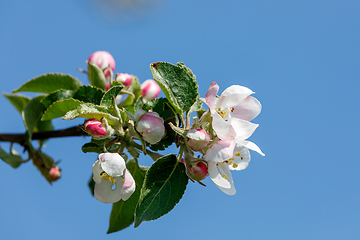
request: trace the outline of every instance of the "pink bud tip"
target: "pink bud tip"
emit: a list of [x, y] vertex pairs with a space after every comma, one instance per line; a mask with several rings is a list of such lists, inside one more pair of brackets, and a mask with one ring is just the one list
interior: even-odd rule
[[146, 100], [151, 100], [159, 96], [161, 90], [159, 86], [154, 80], [149, 79], [147, 80], [141, 84], [141, 94], [144, 98]]
[[61, 177], [60, 169], [57, 167], [52, 167], [49, 172], [48, 180], [53, 181], [55, 181]]
[[84, 125], [83, 125], [87, 133], [93, 137], [97, 138], [100, 137], [107, 135], [107, 131], [103, 123], [102, 122], [95, 119], [89, 119], [84, 122]]
[[125, 87], [129, 86], [131, 84], [132, 80], [132, 79], [131, 75], [130, 75], [126, 73], [118, 73], [115, 78], [115, 81], [122, 83]]
[[[104, 69], [109, 66], [112, 70], [113, 72], [115, 68], [115, 61], [111, 54], [105, 51], [97, 51], [90, 55], [90, 56], [88, 60], [89, 62], [98, 66], [99, 68]], [[110, 77], [110, 73], [109, 69], [106, 69], [104, 73], [106, 78], [108, 78]]]
[[189, 176], [193, 179], [197, 181], [200, 181], [205, 179], [208, 174], [208, 172], [207, 165], [203, 162], [196, 162], [198, 163], [191, 165], [193, 166], [189, 166], [188, 171]]

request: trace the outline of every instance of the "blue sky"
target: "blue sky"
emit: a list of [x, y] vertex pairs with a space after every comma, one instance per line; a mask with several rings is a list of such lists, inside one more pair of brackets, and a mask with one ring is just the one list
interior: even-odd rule
[[[178, 1], [160, 0], [146, 4], [138, 10], [130, 9], [104, 11], [92, 1], [73, 0], [55, 1], [6, 1], [0, 9], [0, 48], [1, 92], [10, 92], [31, 78], [49, 72], [61, 72], [71, 74], [87, 85], [87, 77], [76, 71], [76, 67], [86, 68], [85, 61], [93, 51], [108, 50], [116, 60], [116, 72], [127, 72], [138, 76], [141, 82], [151, 77], [149, 64], [156, 61], [183, 62], [197, 75], [200, 95], [204, 97], [212, 80], [218, 82], [221, 91], [231, 85], [237, 84], [249, 87], [263, 106], [262, 113], [252, 121], [261, 125], [250, 139], [266, 153], [265, 158], [254, 152], [247, 170], [233, 173], [237, 194], [229, 197], [214, 186], [210, 179], [205, 180], [206, 188], [190, 182], [182, 200], [169, 214], [155, 221], [144, 222], [136, 229], [130, 227], [121, 232], [106, 235], [111, 205], [98, 202], [90, 194], [87, 183], [91, 175], [91, 167], [97, 155], [81, 153], [81, 146], [91, 139], [83, 137], [50, 140], [43, 150], [60, 162], [62, 178], [50, 186], [31, 163], [24, 164], [15, 170], [0, 160], [0, 237], [6, 239], [95, 239], [101, 237], [108, 239], [139, 239], [151, 236], [163, 239], [185, 239], [360, 239], [359, 149], [360, 133], [359, 123], [360, 57], [360, 1], [305, 0], [301, 1]], [[0, 97], [1, 120], [0, 133], [21, 133], [25, 130], [20, 116], [5, 98]], [[66, 121], [54, 120], [56, 130], [81, 123], [83, 120]], [[141, 164], [148, 165], [152, 162], [147, 157], [139, 159]], [[2, 143], [0, 147], [7, 148], [8, 144]]]

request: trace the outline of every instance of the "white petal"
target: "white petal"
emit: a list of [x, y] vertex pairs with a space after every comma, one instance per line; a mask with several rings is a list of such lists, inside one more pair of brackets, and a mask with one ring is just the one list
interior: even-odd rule
[[136, 184], [135, 185], [135, 181], [130, 172], [126, 169], [124, 179], [125, 180], [122, 187], [121, 192], [121, 199], [123, 199], [125, 201], [134, 193]]
[[112, 203], [117, 202], [122, 199], [121, 198], [121, 194], [122, 184], [121, 179], [117, 179], [114, 191], [112, 188], [112, 184], [108, 180], [104, 180], [99, 183], [96, 183], [95, 186], [94, 191], [94, 195], [97, 200], [101, 202], [108, 203]]
[[114, 177], [118, 177], [123, 175], [126, 168], [125, 162], [123, 158], [117, 153], [103, 153], [99, 155], [99, 158], [102, 169], [110, 176]]
[[216, 133], [219, 138], [223, 140], [231, 140], [235, 139], [236, 135], [236, 133], [234, 129], [231, 125], [231, 123], [230, 121], [226, 121], [216, 112], [213, 113], [215, 114], [211, 114], [212, 118], [212, 126]]
[[236, 133], [236, 139], [243, 140], [249, 138], [259, 125], [257, 124], [255, 124], [245, 120], [234, 118], [230, 118], [229, 121], [231, 124]]
[[265, 155], [255, 143], [245, 140], [241, 141], [238, 142], [237, 140], [237, 144], [238, 143], [245, 147], [254, 151], [258, 152], [260, 155], [265, 156]]
[[219, 88], [218, 84], [216, 82], [212, 82], [209, 88], [205, 98], [206, 99], [206, 103], [209, 107], [210, 111], [212, 112], [214, 111], [216, 95], [217, 95]]
[[232, 107], [238, 104], [244, 99], [248, 96], [253, 93], [249, 88], [237, 85], [233, 85], [224, 90], [224, 91], [221, 95], [217, 103], [216, 104], [216, 108], [218, 108], [222, 109]]
[[233, 107], [234, 109], [230, 114], [231, 117], [233, 117], [249, 121], [253, 120], [261, 111], [262, 106], [261, 105], [259, 101], [255, 98], [251, 96], [249, 96], [247, 97], [237, 105]]
[[221, 165], [212, 161], [208, 161], [208, 172], [210, 177], [218, 188], [225, 193], [229, 195], [234, 195], [236, 192], [231, 174], [229, 169], [229, 165], [225, 163]]
[[209, 148], [204, 156], [204, 158], [210, 161], [221, 162], [227, 160], [233, 156], [233, 152], [235, 147], [235, 142], [233, 141], [218, 141], [210, 148]]
[[100, 183], [101, 182], [101, 178], [100, 175], [102, 171], [103, 171], [101, 167], [100, 162], [98, 159], [93, 165], [92, 167], [93, 175], [93, 179], [96, 183]]
[[245, 147], [239, 144], [237, 144], [234, 150], [234, 154], [232, 162], [234, 163], [230, 164], [229, 165], [230, 170], [242, 170], [246, 169], [250, 161], [250, 154], [249, 150]]

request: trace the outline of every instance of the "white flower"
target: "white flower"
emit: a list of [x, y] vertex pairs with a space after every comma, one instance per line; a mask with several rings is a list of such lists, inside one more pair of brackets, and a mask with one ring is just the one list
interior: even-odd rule
[[[236, 85], [231, 86], [224, 90], [224, 91], [218, 99], [217, 96], [219, 88], [217, 82], [212, 82], [206, 95], [206, 103], [209, 107], [212, 120], [212, 126], [217, 135], [221, 140], [226, 142], [235, 141], [236, 143], [258, 152], [259, 154], [264, 155], [256, 144], [248, 141], [245, 139], [249, 138], [258, 126], [258, 124], [251, 123], [249, 121], [256, 117], [261, 111], [261, 105], [259, 101], [250, 96], [253, 92], [248, 88], [242, 86]], [[214, 145], [207, 151], [206, 156], [211, 158], [208, 160], [213, 160], [219, 162], [226, 160], [221, 154], [215, 160], [211, 152], [215, 152], [215, 148], [219, 148], [221, 143], [219, 143]], [[229, 155], [234, 149], [227, 149], [225, 156]]]
[[99, 155], [99, 156], [97, 161], [93, 164], [92, 168], [93, 174], [93, 178], [95, 182], [94, 195], [96, 199], [102, 202], [107, 203], [112, 203], [116, 202], [120, 200], [127, 200], [132, 194], [135, 190], [135, 182], [130, 172], [126, 169], [126, 165], [124, 159], [117, 153], [103, 153]]
[[221, 162], [209, 161], [208, 164], [208, 172], [210, 177], [215, 184], [220, 190], [229, 195], [234, 195], [236, 192], [230, 170], [241, 170], [245, 169], [248, 165], [250, 160], [250, 154], [248, 148], [244, 147], [239, 144], [237, 144], [235, 148], [233, 153], [233, 157], [232, 157], [227, 160]]

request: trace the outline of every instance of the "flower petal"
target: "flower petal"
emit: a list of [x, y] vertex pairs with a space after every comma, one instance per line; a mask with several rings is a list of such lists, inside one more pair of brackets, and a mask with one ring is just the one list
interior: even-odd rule
[[134, 193], [136, 184], [134, 179], [129, 171], [129, 170], [126, 169], [124, 176], [124, 180], [125, 180], [122, 186], [121, 191], [121, 199], [123, 199], [125, 201]]
[[121, 179], [117, 179], [114, 190], [112, 189], [113, 185], [109, 181], [105, 180], [101, 181], [100, 183], [96, 183], [95, 186], [94, 191], [94, 195], [97, 200], [101, 202], [108, 203], [112, 203], [117, 202], [121, 200], [121, 196], [122, 184]]
[[225, 193], [229, 195], [234, 195], [236, 192], [231, 174], [229, 169], [229, 165], [225, 163], [222, 165], [213, 161], [209, 161], [208, 164], [208, 172], [210, 177], [218, 188]]
[[230, 121], [226, 121], [216, 112], [213, 113], [215, 114], [211, 114], [212, 118], [212, 126], [216, 133], [219, 138], [223, 140], [231, 140], [235, 139], [236, 135], [236, 133], [234, 129], [231, 125], [231, 123]]
[[204, 158], [210, 161], [221, 162], [227, 160], [233, 156], [233, 152], [235, 147], [235, 142], [233, 141], [218, 141], [210, 148], [209, 148], [204, 156]]
[[249, 121], [253, 120], [261, 111], [262, 106], [261, 105], [259, 101], [255, 98], [251, 96], [248, 96], [242, 101], [237, 105], [233, 107], [235, 109], [230, 113], [230, 117], [232, 117], [241, 119]]
[[209, 107], [210, 111], [213, 112], [215, 107], [215, 103], [217, 92], [218, 94], [219, 87], [217, 83], [216, 82], [212, 82], [210, 85], [210, 86], [207, 93], [206, 92], [205, 100], [206, 98], [206, 103]]
[[96, 183], [100, 183], [101, 181], [101, 177], [100, 175], [102, 171], [103, 171], [101, 167], [100, 162], [98, 159], [93, 165], [92, 167], [93, 175], [93, 179]]
[[126, 168], [125, 162], [123, 158], [117, 153], [103, 153], [99, 155], [99, 158], [102, 169], [110, 176], [114, 177], [118, 177], [123, 175]]
[[250, 161], [250, 154], [249, 150], [245, 147], [239, 144], [237, 144], [234, 150], [234, 155], [233, 157], [232, 164], [229, 164], [229, 169], [232, 170], [244, 170], [248, 165]]
[[236, 141], [240, 140], [244, 140], [248, 138], [249, 138], [259, 125], [257, 124], [255, 124], [245, 120], [234, 118], [230, 118], [229, 121], [236, 133]]
[[254, 151], [258, 152], [260, 155], [265, 156], [265, 155], [255, 143], [245, 140], [241, 141], [238, 142], [237, 140], [237, 144], [238, 143], [245, 147]]
[[241, 102], [241, 101], [254, 92], [249, 89], [249, 88], [237, 85], [233, 85], [224, 90], [216, 104], [216, 108], [224, 109], [225, 108], [229, 108], [235, 106]]

